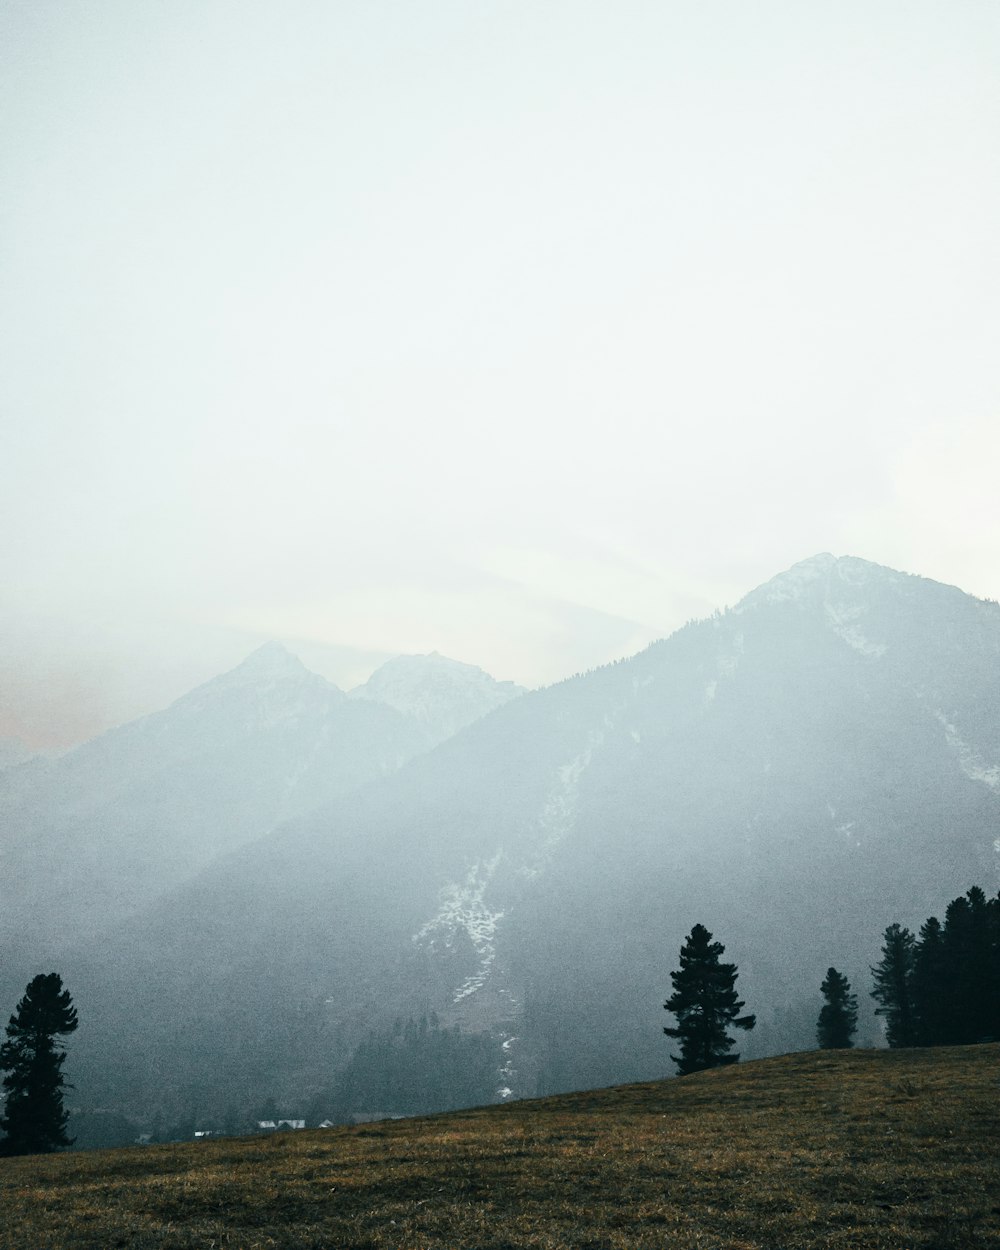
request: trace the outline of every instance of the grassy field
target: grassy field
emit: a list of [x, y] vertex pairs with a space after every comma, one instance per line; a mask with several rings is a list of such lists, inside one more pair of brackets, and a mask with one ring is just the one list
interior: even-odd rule
[[257, 1248], [387, 1250], [456, 1250], [575, 1247], [581, 1250], [793, 1250], [798, 1247], [862, 1250], [971, 1250], [1000, 1246], [1000, 1045], [915, 1051], [809, 1052], [669, 1080], [412, 1120], [253, 1138], [0, 1161], [0, 1246], [3, 1250]]

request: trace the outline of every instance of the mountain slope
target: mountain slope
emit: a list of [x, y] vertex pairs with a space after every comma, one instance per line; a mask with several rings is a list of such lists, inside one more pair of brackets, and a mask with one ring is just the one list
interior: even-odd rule
[[0, 771], [25, 763], [31, 758], [33, 753], [19, 738], [0, 738]]
[[60, 933], [94, 934], [122, 920], [223, 853], [264, 834], [277, 823], [396, 768], [427, 744], [420, 725], [383, 704], [353, 702], [277, 643], [263, 645], [235, 669], [195, 689], [164, 710], [118, 728], [56, 760], [36, 760], [0, 773], [0, 819], [5, 827], [3, 884], [0, 888], [0, 932], [8, 942], [34, 949], [54, 943]]
[[[366, 1024], [430, 1008], [467, 1028], [489, 1028], [504, 1038], [508, 1063], [497, 1079], [502, 1096], [640, 1079], [668, 1068], [662, 1005], [681, 940], [696, 921], [715, 932], [741, 969], [739, 988], [761, 1023], [742, 1046], [747, 1055], [811, 1043], [820, 981], [830, 963], [846, 972], [863, 998], [883, 927], [894, 920], [915, 925], [974, 882], [996, 889], [1000, 814], [1000, 609], [952, 588], [852, 559], [821, 555], [782, 574], [724, 614], [688, 626], [634, 658], [515, 700], [394, 775], [289, 824], [206, 872], [130, 929], [100, 977], [78, 964], [80, 983], [150, 1068], [133, 1071], [136, 1092], [169, 1060], [173, 1071], [219, 1089], [257, 1088], [275, 1070], [287, 1090], [334, 1079], [337, 1065]], [[124, 1020], [114, 1003], [127, 993], [131, 1016]]]

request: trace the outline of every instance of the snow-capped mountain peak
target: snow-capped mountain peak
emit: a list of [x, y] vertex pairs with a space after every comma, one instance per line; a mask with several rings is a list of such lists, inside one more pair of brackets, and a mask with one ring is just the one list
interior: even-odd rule
[[478, 666], [454, 660], [434, 651], [424, 655], [405, 655], [389, 660], [373, 673], [367, 682], [349, 692], [349, 698], [370, 700], [388, 705], [420, 722], [434, 741], [440, 741], [525, 691], [511, 681], [497, 681]]
[[745, 596], [736, 606], [734, 611], [741, 612], [768, 604], [783, 602], [795, 602], [803, 605], [820, 603], [831, 597], [842, 598], [845, 591], [850, 592], [875, 583], [889, 584], [902, 582], [910, 576], [857, 557], [849, 556], [837, 557], [829, 553], [820, 553], [791, 566]]

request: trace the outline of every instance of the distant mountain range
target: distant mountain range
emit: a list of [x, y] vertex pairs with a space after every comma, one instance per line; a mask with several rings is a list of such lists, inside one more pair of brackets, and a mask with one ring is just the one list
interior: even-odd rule
[[512, 682], [497, 683], [480, 669], [435, 655], [403, 657], [390, 662], [350, 696], [308, 669], [279, 643], [261, 646], [239, 666], [190, 692], [165, 710], [124, 725], [56, 759], [35, 758], [0, 772], [0, 813], [4, 871], [0, 880], [0, 941], [5, 949], [46, 950], [72, 933], [78, 942], [117, 926], [217, 858], [269, 832], [278, 824], [391, 772], [461, 727], [522, 692]]
[[[171, 890], [145, 903], [94, 946], [67, 943], [58, 964], [81, 1007], [76, 1080], [96, 1098], [149, 1106], [170, 1091], [220, 1107], [266, 1092], [286, 1101], [329, 1088], [365, 1029], [434, 1010], [444, 1023], [491, 1032], [504, 1047], [497, 1098], [642, 1079], [671, 1071], [662, 1006], [682, 939], [696, 921], [713, 931], [740, 967], [739, 988], [760, 1024], [739, 1043], [745, 1056], [812, 1045], [820, 982], [830, 964], [847, 973], [865, 1003], [882, 930], [891, 921], [916, 924], [975, 882], [995, 893], [1000, 869], [1000, 607], [944, 585], [852, 558], [820, 555], [781, 574], [723, 613], [690, 624], [635, 657], [514, 699], [395, 769], [406, 749], [381, 720], [365, 765], [377, 779], [319, 804], [318, 727], [348, 709], [390, 711], [408, 728], [435, 707], [441, 671], [418, 693], [389, 665], [386, 703], [336, 695], [298, 679], [295, 697], [314, 710], [290, 717], [280, 801], [271, 797], [265, 819], [293, 816], [267, 833], [237, 820], [239, 790], [253, 786], [258, 764], [237, 775], [219, 812], [235, 813], [200, 872], [190, 859]], [[233, 674], [226, 759], [237, 759], [240, 745], [273, 728], [283, 677], [267, 697]], [[178, 704], [170, 755], [188, 762], [170, 778], [200, 777], [200, 786], [162, 779], [162, 803], [186, 801], [203, 838], [222, 818], [195, 815], [210, 802], [195, 764], [209, 743], [182, 751]], [[213, 683], [188, 698], [216, 707]], [[287, 784], [296, 763], [310, 780], [305, 789]]]

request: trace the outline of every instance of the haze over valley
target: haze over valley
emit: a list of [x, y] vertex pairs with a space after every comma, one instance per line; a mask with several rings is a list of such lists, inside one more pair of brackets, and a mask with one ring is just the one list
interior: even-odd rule
[[886, 926], [917, 928], [976, 886], [991, 918], [1000, 879], [1000, 370], [1000, 89], [1000, 11], [992, 0], [872, 2], [504, 0], [61, 3], [0, 4], [0, 1013], [33, 984], [70, 1021], [57, 973], [79, 1012], [64, 1062], [80, 1144], [429, 1111], [658, 1078], [673, 1070], [664, 1009], [682, 942], [701, 925], [738, 970], [742, 1060], [816, 1046], [821, 985], [857, 995], [859, 1046], [899, 1040], [870, 993]]
[[[696, 918], [723, 936], [759, 1025], [740, 1047], [747, 1057], [814, 1045], [817, 985], [832, 962], [864, 991], [883, 928], [894, 921], [915, 925], [974, 883], [997, 884], [1000, 807], [1000, 607], [948, 586], [849, 557], [817, 556], [779, 574], [725, 612], [690, 624], [636, 656], [531, 693], [495, 683], [481, 670], [433, 655], [397, 661], [348, 698], [274, 642], [170, 707], [53, 760], [31, 761], [0, 771], [4, 823], [25, 836], [8, 842], [3, 904], [4, 990], [11, 996], [42, 957], [70, 979], [85, 1027], [73, 1044], [74, 1071], [82, 1105], [117, 1107], [140, 1122], [249, 1113], [264, 1101], [340, 1115], [371, 1110], [375, 1076], [350, 1069], [366, 1039], [420, 1017], [488, 1046], [475, 1054], [477, 1102], [655, 1078], [668, 1064], [659, 1019], [671, 957]], [[882, 1035], [866, 1006], [861, 1037], [871, 1045]]]

